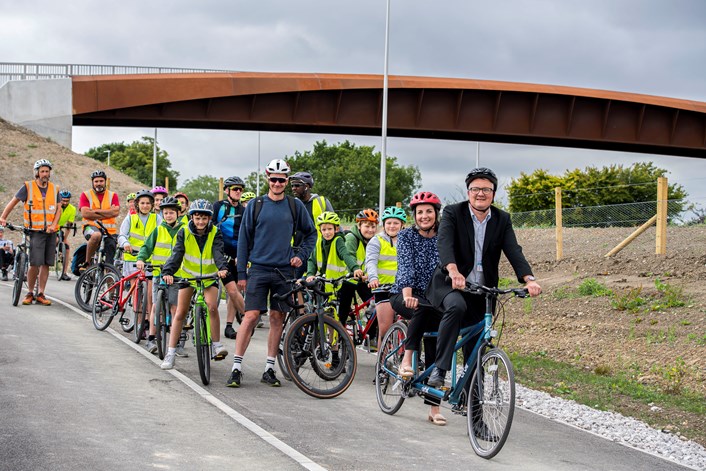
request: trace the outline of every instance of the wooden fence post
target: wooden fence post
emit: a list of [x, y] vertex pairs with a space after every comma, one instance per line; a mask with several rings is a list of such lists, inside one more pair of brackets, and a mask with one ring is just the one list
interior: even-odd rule
[[219, 201], [224, 199], [223, 197], [224, 193], [223, 189], [224, 179], [225, 178], [221, 177], [219, 179], [219, 193], [218, 191], [219, 198], [218, 196]]
[[665, 177], [659, 177], [657, 185], [657, 215], [656, 238], [656, 255], [665, 255], [666, 251], [668, 200], [668, 179]]
[[558, 261], [562, 259], [563, 255], [563, 233], [562, 226], [563, 222], [562, 213], [562, 193], [560, 187], [555, 187], [555, 211], [556, 233], [556, 260]]
[[168, 193], [169, 191], [169, 177], [165, 177], [165, 189], [166, 189]]

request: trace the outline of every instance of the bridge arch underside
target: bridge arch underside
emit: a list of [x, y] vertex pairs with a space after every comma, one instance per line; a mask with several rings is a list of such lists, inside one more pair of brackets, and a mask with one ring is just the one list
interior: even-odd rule
[[[412, 77], [390, 78], [389, 93], [388, 136], [561, 146], [706, 158], [706, 103], [632, 94], [573, 88], [457, 79], [432, 79]], [[280, 77], [229, 74], [225, 94], [222, 77], [156, 77], [125, 80], [118, 77], [77, 77], [73, 79], [74, 125], [251, 130], [359, 135], [380, 135], [382, 116], [382, 82], [380, 76], [365, 76], [352, 85], [336, 76], [331, 85], [323, 75], [293, 76], [284, 74]]]

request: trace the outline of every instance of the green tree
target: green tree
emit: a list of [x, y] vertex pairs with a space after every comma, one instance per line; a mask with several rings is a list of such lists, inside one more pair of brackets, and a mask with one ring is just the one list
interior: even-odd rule
[[[152, 187], [153, 148], [154, 138], [144, 136], [141, 141], [135, 141], [129, 144], [121, 143], [110, 143], [89, 149], [85, 155], [99, 161], [107, 163], [108, 151], [110, 151], [110, 163], [112, 167], [142, 183], [147, 187]], [[157, 171], [156, 180], [158, 185], [164, 185], [165, 178], [169, 178], [169, 188], [177, 188], [179, 172], [173, 170], [166, 151], [157, 146]]]
[[[601, 168], [591, 166], [583, 170], [578, 169], [568, 170], [561, 176], [550, 175], [546, 170], [537, 170], [531, 174], [521, 173], [520, 177], [512, 180], [507, 189], [510, 212], [523, 212], [543, 210], [553, 210], [555, 206], [555, 187], [562, 188], [562, 208], [579, 208], [564, 219], [565, 224], [587, 224], [594, 220], [597, 206], [615, 205], [607, 216], [604, 210], [600, 221], [612, 225], [631, 225], [649, 219], [656, 212], [656, 196], [657, 178], [666, 176], [667, 170], [656, 167], [651, 161], [646, 163], [636, 163], [629, 167], [621, 165], [613, 165]], [[673, 183], [668, 186], [669, 214], [672, 217], [685, 210], [687, 193], [681, 185]]]
[[[326, 196], [337, 210], [354, 209], [369, 207], [378, 208], [381, 152], [374, 152], [374, 146], [358, 146], [348, 141], [330, 146], [325, 140], [315, 143], [312, 151], [298, 152], [285, 158], [292, 168], [292, 172], [305, 171], [311, 172], [315, 180], [314, 192]], [[397, 202], [408, 203], [415, 189], [419, 187], [421, 181], [420, 172], [416, 166], [402, 166], [397, 163], [397, 158], [388, 156], [386, 160], [386, 189], [385, 206], [393, 205]]]
[[260, 184], [260, 190], [258, 194], [257, 189], [257, 172], [253, 171], [244, 179], [245, 183], [245, 191], [250, 191], [260, 195], [266, 194], [268, 190], [268, 184], [266, 178], [266, 176], [262, 173], [259, 180]]
[[187, 179], [183, 186], [178, 190], [188, 195], [190, 201], [201, 198], [213, 202], [217, 201], [219, 192], [219, 179], [209, 175], [201, 175], [191, 179]]

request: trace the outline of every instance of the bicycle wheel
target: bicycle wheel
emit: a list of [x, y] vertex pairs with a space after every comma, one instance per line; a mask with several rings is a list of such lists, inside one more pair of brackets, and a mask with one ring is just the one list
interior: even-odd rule
[[210, 341], [206, 324], [207, 320], [202, 306], [196, 304], [194, 316], [194, 335], [199, 372], [203, 384], [208, 385], [210, 381], [210, 371], [211, 349]]
[[482, 356], [480, 372], [475, 371], [472, 377], [471, 388], [467, 405], [467, 427], [471, 445], [478, 456], [489, 459], [496, 455], [502, 448], [509, 434], [514, 414], [515, 398], [515, 384], [513, 367], [508, 357], [501, 349], [493, 348]]
[[75, 298], [80, 308], [86, 312], [91, 312], [94, 299], [95, 289], [102, 278], [109, 272], [113, 273], [120, 278], [120, 273], [113, 267], [109, 265], [93, 265], [84, 271], [79, 277], [75, 286]]
[[64, 267], [66, 256], [66, 246], [63, 242], [59, 242], [56, 249], [55, 262], [54, 269], [55, 267], [55, 274], [58, 280], [60, 280], [63, 274]]
[[[344, 327], [337, 321], [328, 316], [323, 316], [324, 326], [324, 338], [320, 336], [318, 315], [312, 313], [303, 315], [296, 319], [288, 329], [284, 342], [284, 352], [286, 369], [295, 384], [303, 391], [311, 396], [322, 399], [333, 398], [343, 393], [351, 384], [355, 376], [357, 365], [355, 348]], [[338, 339], [335, 346], [331, 342], [332, 337]]]
[[18, 251], [15, 260], [15, 264], [13, 278], [13, 284], [12, 305], [17, 306], [20, 298], [25, 276], [27, 258], [27, 254], [22, 251]]
[[392, 415], [396, 413], [401, 407], [405, 399], [403, 392], [403, 382], [389, 372], [397, 372], [399, 365], [401, 364], [404, 353], [404, 348], [403, 343], [406, 338], [407, 332], [407, 325], [402, 322], [397, 322], [390, 327], [386, 334], [379, 349], [375, 368], [376, 374], [375, 382], [377, 402], [380, 408], [384, 413]]
[[287, 371], [284, 355], [284, 339], [286, 335], [288, 328], [290, 327], [297, 315], [294, 311], [287, 316], [285, 325], [283, 326], [283, 330], [279, 342], [277, 359], [279, 370], [282, 374], [283, 378], [288, 381], [291, 381], [291, 377]]
[[146, 326], [146, 319], [148, 319], [147, 306], [147, 282], [145, 281], [139, 283], [136, 289], [137, 291], [136, 300], [133, 307], [134, 313], [134, 322], [133, 341], [138, 344], [139, 344], [143, 337]]
[[167, 331], [166, 320], [167, 314], [165, 301], [162, 295], [165, 291], [158, 291], [158, 295], [154, 309], [154, 313], [156, 330], [156, 336], [155, 340], [157, 344], [159, 358], [163, 360], [167, 349]]
[[92, 310], [92, 318], [94, 327], [100, 331], [105, 330], [110, 324], [117, 311], [120, 293], [119, 277], [112, 272], [108, 272], [100, 281], [96, 289], [96, 297], [93, 303]]

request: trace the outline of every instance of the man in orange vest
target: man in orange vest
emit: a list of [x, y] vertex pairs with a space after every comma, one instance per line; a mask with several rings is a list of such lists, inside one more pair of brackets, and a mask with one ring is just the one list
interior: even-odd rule
[[[30, 235], [29, 269], [27, 275], [29, 291], [23, 301], [23, 305], [29, 305], [35, 300], [37, 304], [51, 305], [51, 301], [46, 298], [44, 293], [49, 273], [49, 267], [55, 264], [56, 233], [62, 210], [60, 203], [59, 188], [49, 181], [51, 176], [52, 164], [47, 160], [41, 159], [34, 163], [34, 180], [25, 182], [5, 208], [0, 217], [0, 225], [6, 225], [6, 219], [14, 208], [20, 202], [24, 202], [24, 226], [33, 230]], [[34, 291], [38, 281], [38, 293], [35, 299]]]
[[87, 240], [86, 261], [79, 269], [84, 269], [89, 265], [92, 258], [99, 247], [102, 235], [99, 225], [94, 221], [101, 221], [111, 236], [105, 240], [106, 262], [112, 265], [116, 249], [116, 235], [118, 231], [117, 219], [120, 209], [119, 200], [117, 194], [107, 189], [107, 177], [104, 171], [98, 170], [91, 173], [92, 189], [84, 192], [80, 195], [79, 210], [82, 217], [84, 238]]

